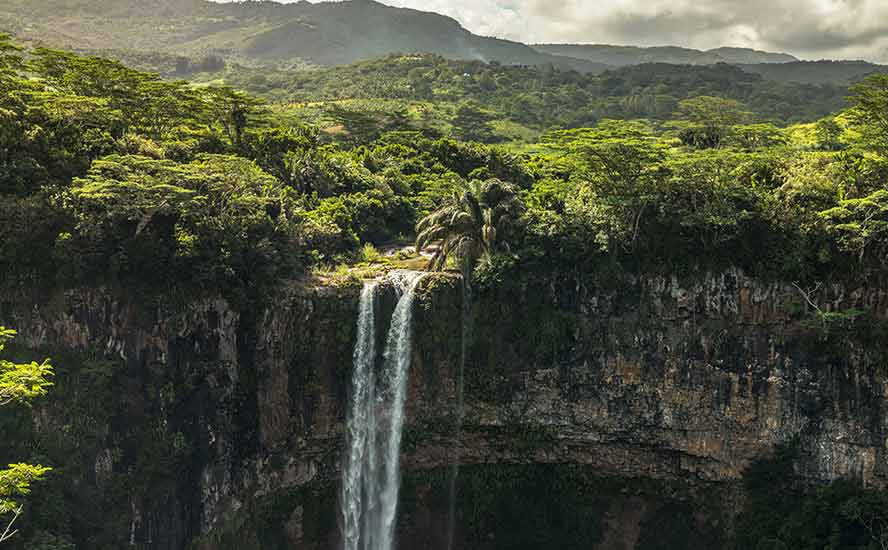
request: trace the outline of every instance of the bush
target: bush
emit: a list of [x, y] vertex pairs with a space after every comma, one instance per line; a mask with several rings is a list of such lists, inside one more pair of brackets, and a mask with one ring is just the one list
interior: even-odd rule
[[366, 243], [363, 247], [361, 253], [361, 258], [363, 262], [372, 263], [376, 263], [380, 261], [383, 257], [381, 253], [370, 243]]

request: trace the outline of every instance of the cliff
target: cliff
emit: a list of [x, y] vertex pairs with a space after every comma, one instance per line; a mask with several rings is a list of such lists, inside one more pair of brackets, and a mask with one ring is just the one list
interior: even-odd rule
[[[871, 487], [886, 483], [884, 384], [880, 372], [885, 346], [880, 330], [888, 314], [888, 293], [879, 287], [822, 286], [805, 296], [795, 285], [751, 279], [738, 270], [684, 276], [554, 277], [529, 278], [482, 291], [470, 309], [473, 329], [465, 361], [465, 417], [459, 439], [455, 419], [462, 341], [462, 293], [459, 278], [445, 274], [424, 278], [417, 304], [403, 461], [405, 470], [399, 530], [403, 548], [446, 546], [449, 467], [455, 455], [463, 463], [458, 482], [456, 539], [460, 548], [571, 547], [576, 537], [599, 548], [645, 548], [653, 538], [718, 542], [730, 535], [732, 511], [743, 497], [739, 482], [751, 461], [770, 456], [780, 445], [798, 445], [797, 474], [813, 484], [849, 477]], [[360, 288], [293, 284], [256, 311], [236, 311], [221, 298], [177, 305], [143, 301], [104, 289], [78, 289], [39, 299], [5, 297], [0, 304], [0, 323], [20, 330], [19, 353], [52, 355], [59, 371], [53, 395], [30, 419], [7, 411], [1, 419], [13, 436], [36, 435], [38, 457], [58, 468], [58, 475], [37, 498], [62, 504], [80, 548], [205, 549], [338, 548], [337, 483]], [[12, 460], [36, 449], [12, 444], [0, 458]], [[395, 301], [388, 292], [379, 307], [390, 313]]]

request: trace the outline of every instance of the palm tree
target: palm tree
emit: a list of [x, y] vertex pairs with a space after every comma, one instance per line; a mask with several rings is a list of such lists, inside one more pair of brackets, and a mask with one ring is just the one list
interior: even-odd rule
[[416, 245], [418, 251], [437, 241], [439, 245], [429, 265], [428, 270], [442, 270], [450, 258], [461, 260], [463, 275], [467, 276], [479, 260], [488, 258], [496, 252], [510, 249], [506, 239], [525, 208], [518, 196], [518, 190], [514, 185], [495, 179], [484, 181], [472, 181], [464, 191], [454, 193], [451, 199], [418, 223]]
[[[440, 242], [428, 267], [430, 271], [443, 269], [451, 257], [461, 262], [463, 296], [462, 303], [462, 330], [460, 364], [457, 381], [456, 440], [461, 440], [462, 423], [464, 415], [464, 376], [473, 334], [473, 294], [471, 276], [478, 259], [487, 259], [500, 250], [509, 250], [507, 239], [511, 230], [524, 211], [524, 206], [518, 196], [516, 186], [494, 179], [483, 182], [476, 180], [470, 182], [464, 191], [454, 193], [450, 199], [439, 208], [421, 220], [417, 225], [416, 250], [420, 251], [434, 242]], [[449, 477], [450, 502], [456, 502], [457, 480], [459, 464], [458, 446], [454, 446], [454, 453]], [[454, 511], [451, 507], [450, 522], [454, 517]]]

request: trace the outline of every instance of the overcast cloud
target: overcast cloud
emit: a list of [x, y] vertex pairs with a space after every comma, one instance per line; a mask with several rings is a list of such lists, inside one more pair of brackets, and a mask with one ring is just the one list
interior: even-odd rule
[[737, 46], [790, 53], [804, 59], [863, 59], [888, 64], [888, 0], [380, 0], [383, 4], [437, 12], [453, 17], [474, 33], [532, 43], [586, 43], [652, 46], [673, 45], [704, 49], [726, 46]]
[[645, 45], [677, 45], [705, 49], [721, 46], [740, 46], [783, 51], [808, 59], [835, 58], [859, 58], [888, 63], [888, 0], [381, 0], [386, 4], [437, 12], [452, 16], [474, 33], [530, 42], [564, 42]]

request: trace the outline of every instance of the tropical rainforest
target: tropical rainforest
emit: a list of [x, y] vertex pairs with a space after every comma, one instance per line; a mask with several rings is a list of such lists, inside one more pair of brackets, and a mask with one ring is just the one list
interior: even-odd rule
[[[142, 303], [220, 296], [243, 310], [259, 307], [282, 282], [307, 279], [345, 287], [392, 266], [410, 267], [426, 261], [405, 251], [386, 257], [385, 248], [433, 245], [432, 269], [461, 271], [481, 291], [517, 282], [523, 274], [549, 272], [638, 274], [652, 271], [698, 272], [730, 265], [765, 280], [793, 281], [802, 292], [825, 280], [858, 283], [884, 281], [888, 238], [888, 74], [851, 74], [848, 81], [789, 80], [730, 64], [680, 65], [653, 63], [586, 71], [548, 59], [540, 65], [457, 59], [435, 54], [390, 54], [345, 65], [321, 67], [253, 65], [199, 56], [186, 63], [134, 53], [104, 57], [51, 48], [3, 34], [0, 38], [0, 285], [9, 296], [82, 286], [124, 287]], [[888, 498], [883, 491], [843, 482], [811, 489], [792, 479], [789, 447], [771, 460], [753, 464], [744, 482], [749, 492], [738, 519], [736, 549], [884, 548], [888, 539]], [[0, 474], [0, 531], [17, 518], [8, 547], [47, 550], [105, 548], [74, 524], [57, 480], [66, 473], [20, 462], [43, 462], [40, 448], [21, 441], [0, 449], [0, 458], [16, 465]], [[7, 424], [26, 422], [51, 385], [53, 366], [0, 361], [0, 400]], [[817, 311], [813, 322], [827, 330], [858, 330], [870, 321], [862, 311]], [[1, 329], [0, 345], [16, 333]], [[29, 511], [30, 492], [39, 494]]]
[[[480, 182], [499, 181], [500, 191], [521, 200], [503, 235], [513, 253], [483, 264], [502, 267], [543, 260], [582, 268], [605, 263], [627, 269], [659, 264], [691, 265], [702, 261], [731, 261], [749, 270], [800, 281], [835, 271], [859, 278], [879, 269], [885, 248], [882, 214], [885, 208], [884, 103], [886, 76], [876, 75], [847, 91], [850, 105], [829, 115], [827, 106], [792, 124], [759, 106], [766, 88], [789, 106], [823, 90], [769, 87], [752, 77], [748, 91], [728, 66], [699, 70], [642, 65], [631, 74], [609, 73], [591, 85], [609, 88], [604, 97], [622, 97], [597, 111], [598, 95], [573, 82], [584, 77], [552, 70], [461, 65], [432, 57], [391, 58], [308, 75], [292, 83], [294, 99], [275, 103], [230, 86], [164, 80], [111, 60], [40, 48], [24, 52], [7, 38], [3, 44], [2, 273], [6, 279], [36, 283], [106, 280], [187, 293], [212, 286], [239, 300], [254, 298], [277, 279], [358, 259], [364, 246], [411, 238], [418, 221]], [[444, 96], [424, 104], [395, 100], [401, 85], [413, 95]], [[354, 83], [354, 89], [338, 87], [336, 93], [355, 99], [329, 100], [334, 79]], [[383, 81], [395, 88], [373, 93]], [[521, 127], [511, 141], [505, 128]]]

